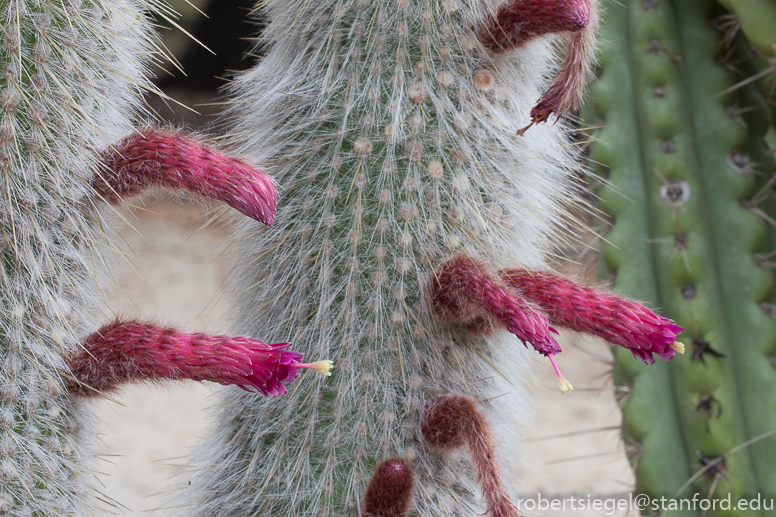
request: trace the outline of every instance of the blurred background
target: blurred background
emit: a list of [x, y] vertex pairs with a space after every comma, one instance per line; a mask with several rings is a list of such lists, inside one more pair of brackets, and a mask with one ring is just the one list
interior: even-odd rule
[[[620, 432], [621, 417], [618, 402], [626, 393], [612, 384], [612, 355], [606, 342], [565, 334], [560, 342], [565, 351], [558, 360], [577, 391], [562, 397], [552, 367], [535, 354], [536, 379], [530, 380], [535, 409], [533, 422], [529, 425], [521, 457], [507, 459], [520, 465], [521, 474], [516, 482], [524, 497], [626, 497], [635, 483]], [[127, 317], [148, 316], [183, 328], [212, 333], [228, 333], [231, 329], [229, 292], [224, 284], [229, 273], [229, 235], [222, 206], [207, 205], [201, 200], [156, 195], [137, 200], [122, 213], [127, 220], [122, 233], [122, 255], [116, 259], [113, 272], [116, 286], [108, 302], [112, 311]], [[220, 386], [187, 382], [155, 387], [129, 387], [113, 398], [96, 403], [102, 462], [98, 468], [105, 514], [159, 516], [170, 513], [167, 503], [173, 478], [185, 484], [187, 473], [180, 471], [193, 447], [207, 434]], [[175, 0], [171, 1], [180, 16], [173, 22], [158, 19], [166, 46], [185, 75], [171, 63], [156, 71], [160, 88], [179, 104], [151, 97], [148, 104], [165, 121], [213, 135], [225, 100], [218, 92], [238, 70], [247, 68], [261, 56], [250, 52], [261, 23], [247, 21], [254, 0]], [[559, 268], [595, 281], [596, 241], [592, 234], [586, 238], [590, 248]], [[528, 515], [599, 517], [602, 512], [534, 511]]]

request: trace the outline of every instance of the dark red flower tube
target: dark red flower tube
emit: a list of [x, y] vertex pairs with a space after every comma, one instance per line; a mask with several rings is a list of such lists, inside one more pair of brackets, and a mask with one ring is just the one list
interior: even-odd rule
[[561, 351], [551, 332], [558, 333], [550, 327], [546, 316], [539, 311], [525, 298], [515, 291], [497, 275], [490, 272], [486, 265], [468, 256], [458, 255], [439, 266], [431, 276], [428, 289], [430, 295], [432, 310], [442, 323], [464, 326], [473, 331], [488, 333], [493, 325], [502, 326], [515, 335], [524, 343], [529, 343], [538, 351], [544, 355], [552, 355]]
[[522, 134], [533, 125], [547, 121], [553, 113], [560, 117], [578, 109], [582, 102], [587, 78], [595, 53], [595, 34], [598, 27], [597, 0], [512, 0], [501, 5], [493, 16], [487, 17], [479, 29], [479, 38], [485, 48], [495, 53], [512, 50], [539, 36], [561, 33], [566, 55], [556, 77], [531, 111], [531, 123], [517, 133]]
[[516, 48], [538, 36], [557, 33], [578, 31], [586, 27], [591, 19], [592, 10], [589, 0], [512, 0], [501, 5], [493, 16], [487, 18], [479, 30], [479, 37], [484, 47], [493, 52], [501, 52]]
[[471, 398], [458, 395], [445, 395], [436, 399], [427, 407], [421, 427], [422, 436], [431, 447], [444, 451], [449, 451], [466, 447], [474, 464], [482, 494], [487, 507], [487, 515], [491, 517], [520, 517], [505, 490], [498, 469], [490, 428], [484, 416]]

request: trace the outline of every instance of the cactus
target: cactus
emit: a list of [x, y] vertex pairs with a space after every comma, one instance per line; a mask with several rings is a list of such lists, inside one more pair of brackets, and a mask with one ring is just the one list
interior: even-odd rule
[[[232, 144], [276, 175], [285, 192], [274, 228], [267, 232], [247, 220], [237, 229], [237, 319], [241, 333], [289, 340], [304, 352], [336, 358], [339, 366], [329, 383], [310, 381], [296, 387], [278, 407], [232, 389], [224, 390], [217, 427], [196, 458], [195, 493], [189, 493], [189, 515], [421, 516], [486, 514], [492, 517], [515, 517], [515, 479], [506, 462], [516, 454], [516, 431], [526, 417], [518, 385], [526, 367], [518, 340], [548, 357], [557, 370], [562, 391], [572, 390], [552, 357], [560, 352], [552, 324], [614, 337], [646, 362], [656, 353], [668, 360], [683, 348], [674, 338], [681, 328], [635, 303], [611, 297], [553, 274], [539, 275], [581, 206], [574, 177], [579, 165], [561, 116], [578, 108], [594, 45], [598, 4], [586, 0], [481, 2], [399, 0], [390, 6], [374, 0], [310, 2], [275, 0], [266, 3], [269, 24], [261, 40], [272, 42], [264, 61], [234, 81]], [[610, 318], [596, 317], [595, 305], [604, 301]], [[558, 47], [566, 53], [560, 64], [553, 56]], [[544, 289], [554, 289], [554, 299], [541, 295]]]
[[[464, 458], [439, 453], [426, 445], [420, 432], [425, 404], [443, 394], [454, 393], [476, 400], [495, 429], [516, 428], [524, 417], [521, 396], [514, 392], [524, 361], [515, 345], [499, 332], [485, 339], [436, 324], [427, 308], [426, 283], [432, 270], [451, 253], [465, 250], [496, 264], [542, 268], [574, 201], [575, 150], [568, 145], [563, 125], [534, 124], [521, 138], [516, 134], [532, 122], [530, 114], [556, 70], [553, 42], [570, 46], [567, 32], [556, 38], [557, 30], [579, 30], [592, 14], [588, 1], [559, 2], [560, 28], [528, 27], [514, 41], [499, 36], [495, 8], [487, 3], [399, 1], [391, 5], [376, 1], [307, 3], [283, 0], [267, 3], [268, 26], [262, 39], [273, 43], [262, 63], [235, 81], [233, 144], [272, 173], [286, 193], [271, 233], [248, 224], [237, 231], [242, 250], [236, 275], [239, 331], [245, 335], [282, 336], [305, 354], [328, 354], [339, 366], [327, 384], [311, 380], [285, 397], [283, 406], [271, 407], [248, 395], [227, 389], [215, 434], [201, 450], [192, 515], [212, 515], [227, 510], [229, 515], [358, 515], [366, 491], [370, 500], [394, 497], [366, 488], [378, 463], [396, 457], [414, 469], [414, 512], [418, 515], [470, 515], [484, 511], [476, 482]], [[571, 109], [576, 91], [556, 90], [533, 120], [539, 122], [553, 110]], [[494, 468], [513, 438], [497, 437], [502, 450], [488, 459]], [[521, 20], [502, 16], [512, 33]], [[376, 516], [391, 505], [370, 502]], [[488, 33], [492, 35], [494, 52], [482, 47]], [[500, 495], [515, 495], [510, 483]]]
[[164, 9], [163, 3], [140, 0], [0, 0], [2, 34], [0, 93], [0, 211], [2, 219], [0, 296], [3, 310], [0, 319], [0, 515], [31, 516], [93, 515], [89, 495], [92, 441], [88, 408], [82, 399], [131, 379], [194, 378], [251, 387], [271, 396], [286, 391], [282, 383], [295, 379], [301, 367], [326, 371], [328, 363], [300, 364], [301, 355], [251, 339], [190, 335], [148, 324], [121, 321], [92, 333], [100, 312], [99, 296], [113, 222], [107, 202], [115, 204], [154, 185], [182, 188], [227, 202], [249, 216], [270, 224], [274, 215], [275, 189], [268, 177], [246, 163], [209, 148], [194, 138], [150, 128], [134, 129], [143, 91], [152, 88], [144, 71], [155, 45], [148, 8]]
[[725, 39], [729, 42], [735, 40], [736, 33], [740, 31], [745, 37], [746, 41], [736, 41], [740, 48], [739, 55], [750, 61], [754, 62], [756, 69], [747, 72], [746, 76], [740, 78], [740, 82], [733, 89], [755, 82], [771, 108], [771, 119], [776, 118], [776, 6], [771, 2], [756, 0], [719, 0], [720, 4], [731, 10], [730, 14], [721, 16], [719, 25], [726, 33]]
[[[651, 302], [687, 328], [692, 340], [690, 359], [644, 369], [616, 350], [616, 379], [630, 388], [624, 411], [624, 437], [632, 449], [638, 490], [655, 498], [697, 494], [710, 498], [776, 497], [776, 412], [772, 395], [776, 390], [775, 350], [776, 322], [764, 311], [773, 293], [773, 277], [757, 256], [767, 256], [766, 227], [761, 206], [771, 185], [765, 183], [774, 165], [763, 144], [768, 114], [762, 99], [749, 89], [733, 88], [740, 80], [733, 73], [747, 66], [737, 51], [725, 47], [724, 36], [709, 23], [724, 13], [714, 0], [635, 0], [606, 3], [600, 78], [593, 87], [589, 124], [603, 127], [589, 154], [609, 180], [600, 191], [603, 210], [615, 220], [603, 244], [601, 265], [619, 291]], [[671, 515], [771, 515], [763, 510], [724, 510], [705, 512], [684, 509]], [[727, 2], [732, 7], [747, 2]]]

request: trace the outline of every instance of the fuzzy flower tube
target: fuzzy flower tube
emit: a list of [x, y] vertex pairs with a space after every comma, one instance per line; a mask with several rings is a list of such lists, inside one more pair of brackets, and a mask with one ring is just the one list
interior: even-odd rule
[[525, 344], [530, 343], [536, 351], [548, 357], [560, 380], [560, 387], [564, 394], [574, 389], [563, 376], [553, 356], [562, 351], [547, 330], [556, 332], [549, 324], [598, 336], [629, 350], [646, 364], [655, 364], [653, 353], [668, 361], [685, 350], [685, 345], [676, 341], [676, 336], [685, 330], [668, 319], [657, 315], [642, 304], [579, 284], [553, 273], [520, 269], [507, 269], [498, 274], [489, 270], [487, 264], [465, 255], [458, 255], [441, 265], [432, 275], [428, 288], [432, 309], [438, 321], [444, 324], [462, 326], [473, 332], [488, 333], [495, 328], [502, 327], [514, 334]]
[[114, 391], [126, 382], [144, 380], [155, 381], [188, 379], [196, 381], [208, 381], [228, 385], [236, 385], [248, 390], [254, 389], [266, 396], [276, 397], [288, 392], [284, 384], [296, 380], [301, 368], [310, 368], [328, 376], [332, 367], [332, 362], [301, 363], [302, 355], [288, 350], [289, 343], [269, 344], [251, 338], [182, 333], [174, 329], [133, 321], [118, 321], [102, 328], [85, 339], [80, 351], [68, 357], [69, 370], [72, 376], [68, 383], [70, 393], [87, 397]]
[[[271, 0], [262, 4], [270, 21], [261, 39], [269, 44], [263, 62], [233, 81], [232, 145], [276, 177], [284, 192], [271, 232], [248, 220], [238, 228], [235, 240], [241, 250], [235, 280], [238, 332], [275, 341], [292, 341], [296, 350], [308, 356], [334, 358], [339, 366], [327, 382], [313, 378], [298, 383], [278, 406], [235, 389], [225, 389], [215, 432], [200, 450], [187, 515], [338, 517], [348, 515], [445, 516], [514, 515], [517, 432], [527, 417], [519, 384], [526, 351], [510, 332], [470, 332], [437, 319], [427, 287], [440, 265], [459, 253], [479, 257], [495, 269], [517, 266], [531, 270], [546, 269], [545, 257], [571, 223], [570, 212], [578, 203], [574, 181], [578, 159], [561, 116], [579, 104], [596, 31], [597, 5], [587, 0], [442, 1], [384, 0]], [[504, 327], [550, 354], [558, 351], [547, 315], [497, 275], [476, 274], [455, 284], [460, 291], [471, 291], [473, 297], [447, 315], [468, 314], [475, 328]], [[465, 453], [428, 442], [421, 431], [428, 408], [448, 394], [466, 401], [466, 409], [453, 414], [483, 431], [458, 438]]]
[[105, 202], [116, 203], [153, 185], [185, 189], [226, 202], [261, 223], [271, 223], [275, 204], [275, 188], [264, 173], [184, 135], [151, 129], [135, 130], [137, 114], [142, 104], [139, 92], [153, 88], [145, 74], [146, 62], [157, 47], [148, 10], [165, 6], [155, 0], [0, 0], [0, 295], [0, 504], [0, 516], [94, 516], [93, 499], [90, 494], [93, 440], [87, 408], [81, 399], [99, 389], [112, 389], [119, 380], [140, 378], [183, 377], [234, 383], [270, 394], [281, 393], [303, 365], [299, 355], [248, 339], [178, 335], [176, 339], [152, 326], [141, 339], [136, 328], [114, 328], [99, 340], [92, 333], [100, 316], [101, 267], [109, 263], [105, 256], [113, 222]]

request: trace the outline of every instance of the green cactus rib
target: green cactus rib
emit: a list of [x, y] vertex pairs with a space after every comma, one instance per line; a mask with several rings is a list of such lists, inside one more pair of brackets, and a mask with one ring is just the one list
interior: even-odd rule
[[[741, 203], [752, 195], [755, 179], [747, 176], [747, 170], [735, 171], [729, 162], [736, 163], [736, 154], [746, 148], [748, 138], [742, 127], [731, 119], [717, 94], [735, 80], [721, 68], [708, 65], [716, 63], [717, 35], [707, 27], [711, 7], [676, 1], [677, 24], [683, 28], [682, 37], [686, 66], [684, 73], [687, 90], [691, 97], [695, 120], [696, 151], [701, 169], [707, 211], [711, 229], [718, 229], [712, 236], [724, 314], [727, 320], [732, 364], [738, 389], [745, 428], [750, 439], [776, 429], [776, 408], [771, 395], [776, 389], [776, 374], [770, 362], [776, 340], [776, 325], [759, 307], [760, 302], [770, 296], [773, 286], [773, 278], [769, 272], [758, 267], [751, 256], [764, 244], [765, 223], [754, 214], [742, 209]], [[776, 496], [776, 437], [752, 445], [750, 451], [759, 492], [770, 497]], [[736, 127], [739, 133], [724, 131], [725, 124]], [[707, 68], [716, 73], [713, 81], [706, 72]], [[704, 43], [696, 43], [702, 38], [706, 39]]]
[[769, 0], [720, 0], [718, 1], [735, 15], [735, 23], [729, 26], [728, 30], [735, 30], [739, 28], [748, 41], [742, 48], [747, 55], [747, 60], [755, 62], [757, 66], [750, 70], [741, 78], [742, 84], [748, 84], [755, 80], [770, 105], [772, 123], [776, 116], [776, 92], [775, 88], [776, 80], [776, 33], [776, 3]]
[[[625, 435], [638, 446], [637, 489], [654, 497], [672, 497], [703, 464], [776, 427], [776, 411], [768, 395], [776, 390], [776, 373], [770, 363], [776, 341], [776, 324], [758, 306], [771, 295], [773, 280], [769, 272], [760, 269], [752, 257], [764, 244], [765, 223], [741, 206], [758, 188], [746, 158], [749, 135], [726, 108], [738, 101], [734, 94], [718, 95], [738, 81], [716, 63], [722, 52], [721, 36], [708, 26], [716, 5], [714, 1], [631, 1], [624, 7], [611, 1], [606, 16], [601, 80], [593, 87], [595, 111], [608, 124], [591, 150], [591, 158], [610, 170], [610, 184], [601, 191], [605, 209], [617, 221], [602, 250], [605, 267], [616, 274], [616, 287], [630, 295], [650, 300], [687, 329], [695, 350], [707, 343], [720, 355], [701, 354], [647, 371], [626, 358], [618, 362], [618, 375], [633, 386], [625, 412]], [[689, 486], [702, 495], [742, 497], [773, 497], [776, 484], [776, 439], [770, 436], [724, 459]], [[708, 515], [758, 515], [762, 513], [717, 511]]]
[[[604, 259], [609, 269], [618, 272], [616, 286], [618, 290], [655, 302], [659, 299], [656, 284], [656, 268], [653, 246], [649, 243], [650, 233], [643, 159], [640, 155], [640, 130], [632, 95], [632, 64], [627, 53], [630, 43], [626, 9], [613, 5], [607, 9], [601, 39], [607, 43], [602, 47], [599, 59], [605, 71], [600, 81], [593, 85], [594, 109], [605, 117], [607, 126], [599, 136], [600, 143], [591, 146], [591, 158], [611, 169], [611, 180], [618, 190], [607, 189], [600, 193], [605, 203], [604, 210], [617, 216], [617, 223], [605, 238], [612, 245], [604, 245]], [[640, 458], [637, 470], [640, 490], [649, 494], [672, 494], [691, 474], [684, 461], [675, 466], [675, 459], [686, 455], [683, 443], [671, 438], [681, 433], [673, 399], [671, 374], [666, 363], [659, 362], [649, 367], [632, 359], [626, 350], [615, 349], [619, 376], [632, 386], [628, 405], [624, 408], [627, 436], [640, 444]], [[651, 405], [652, 400], [666, 401], [663, 405]], [[615, 152], [620, 149], [634, 149], [636, 152]], [[665, 464], [672, 468], [659, 468]], [[617, 249], [614, 243], [622, 244]]]

